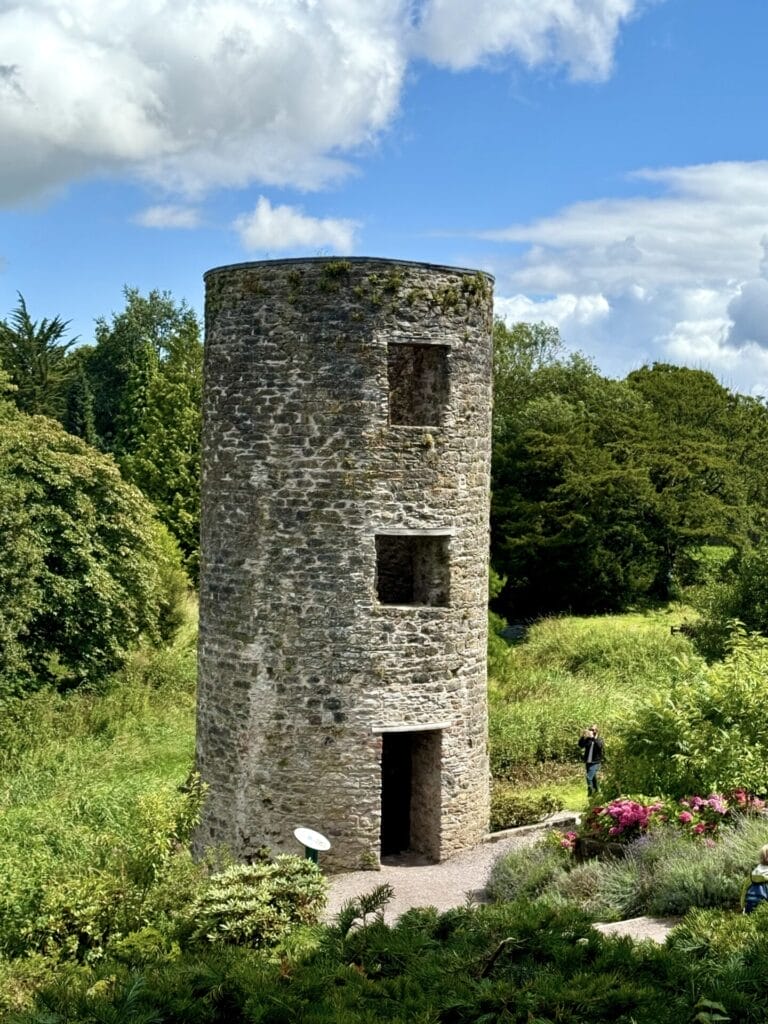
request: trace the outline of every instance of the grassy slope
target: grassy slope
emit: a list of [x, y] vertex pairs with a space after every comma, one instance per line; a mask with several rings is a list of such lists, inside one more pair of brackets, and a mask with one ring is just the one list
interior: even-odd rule
[[174, 790], [187, 776], [193, 764], [194, 726], [194, 622], [190, 621], [171, 650], [138, 655], [105, 694], [75, 693], [65, 698], [52, 694], [38, 694], [7, 710], [0, 731], [0, 876], [32, 886], [38, 878], [50, 882], [99, 865], [103, 850], [136, 827], [137, 807], [151, 794]]
[[690, 642], [683, 636], [670, 634], [670, 627], [686, 619], [687, 608], [672, 605], [666, 609], [618, 616], [562, 617], [543, 620], [533, 626], [521, 642], [505, 649], [495, 645], [490, 661], [491, 753], [493, 776], [509, 778], [523, 791], [533, 794], [544, 790], [557, 793], [568, 806], [578, 809], [584, 804], [582, 772], [577, 762], [576, 738], [585, 726], [594, 721], [600, 725], [610, 758], [612, 724], [631, 711], [638, 698], [652, 686], [662, 686], [674, 676], [678, 656], [691, 653]]

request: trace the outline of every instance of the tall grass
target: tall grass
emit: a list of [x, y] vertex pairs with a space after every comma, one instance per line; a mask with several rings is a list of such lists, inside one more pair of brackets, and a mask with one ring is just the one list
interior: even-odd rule
[[501, 649], [497, 637], [493, 644], [489, 663], [490, 737], [492, 771], [495, 777], [523, 780], [532, 763], [575, 762], [577, 758], [576, 740], [584, 726], [597, 721], [604, 736], [609, 759], [611, 728], [630, 712], [649, 687], [663, 687], [674, 679], [680, 656], [692, 654], [690, 642], [685, 636], [671, 634], [669, 626], [682, 620], [684, 610], [673, 607], [668, 610], [613, 616], [547, 618], [533, 625], [520, 643]]
[[96, 692], [77, 691], [64, 695], [44, 690], [20, 700], [7, 700], [0, 715], [0, 930], [0, 947], [11, 953], [24, 928], [34, 929], [47, 894], [112, 870], [126, 871], [135, 879], [142, 871], [142, 859], [152, 862], [145, 844], [166, 841], [184, 801], [178, 791], [193, 766], [196, 610], [190, 605], [186, 623], [170, 648], [138, 651], [126, 668]]

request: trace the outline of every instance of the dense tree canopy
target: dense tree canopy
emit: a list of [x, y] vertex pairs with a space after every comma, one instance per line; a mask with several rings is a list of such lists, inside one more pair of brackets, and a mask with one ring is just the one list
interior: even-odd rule
[[501, 599], [506, 612], [525, 617], [552, 610], [590, 611], [619, 609], [638, 599], [667, 597], [682, 553], [701, 544], [728, 545], [739, 551], [757, 536], [765, 515], [764, 499], [768, 475], [759, 455], [768, 425], [768, 413], [762, 403], [731, 394], [710, 373], [659, 364], [636, 371], [623, 380], [606, 379], [582, 355], [565, 356], [553, 327], [519, 324], [510, 329], [498, 322], [495, 329], [495, 390], [492, 521], [492, 555], [495, 569], [509, 580]]
[[202, 378], [202, 348], [198, 318], [184, 302], [176, 302], [168, 292], [152, 291], [145, 297], [136, 288], [124, 288], [125, 308], [108, 319], [101, 317], [96, 320], [95, 345], [69, 349], [76, 339], [64, 340], [69, 322], [58, 318], [33, 321], [22, 296], [7, 321], [0, 321], [0, 361], [15, 386], [13, 401], [20, 410], [55, 418], [72, 434], [115, 457], [125, 479], [136, 484], [151, 501], [181, 547], [188, 573], [196, 580], [198, 564], [200, 445]]
[[184, 583], [177, 550], [155, 517], [152, 507], [137, 489], [123, 481], [113, 461], [70, 434], [48, 417], [25, 415], [5, 402], [0, 409], [0, 692], [21, 692], [48, 682], [67, 687], [87, 679], [93, 681], [118, 667], [127, 652], [142, 636], [158, 642], [172, 630], [180, 588]]
[[125, 478], [137, 485], [156, 507], [161, 518], [175, 536], [182, 549], [188, 571], [196, 577], [198, 559], [200, 439], [202, 380], [202, 347], [197, 316], [183, 303], [176, 303], [168, 292], [151, 291], [145, 298], [135, 289], [125, 288], [126, 308], [110, 318], [96, 321], [96, 346], [84, 354], [84, 365], [93, 402], [93, 420], [99, 445], [116, 456]]

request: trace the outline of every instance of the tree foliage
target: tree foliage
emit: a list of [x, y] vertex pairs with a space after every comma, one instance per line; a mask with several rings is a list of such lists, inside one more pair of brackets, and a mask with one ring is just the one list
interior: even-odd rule
[[724, 544], [742, 550], [756, 534], [765, 514], [763, 499], [768, 476], [757, 455], [768, 426], [768, 413], [761, 403], [734, 396], [706, 372], [657, 364], [632, 373], [624, 381], [605, 378], [583, 355], [564, 356], [556, 331], [543, 325], [516, 325], [512, 330], [497, 322], [495, 330], [495, 387], [492, 520], [492, 555], [496, 570], [509, 579], [501, 601], [506, 612], [526, 618], [544, 611], [571, 610], [585, 612], [620, 609], [637, 600], [668, 597], [677, 565], [683, 553], [701, 544]]
[[68, 432], [81, 438], [89, 444], [94, 446], [98, 443], [95, 426], [93, 391], [86, 372], [84, 354], [78, 350], [70, 356], [73, 367], [68, 383], [65, 407], [62, 424]]
[[202, 347], [197, 316], [183, 303], [177, 303], [168, 292], [151, 291], [145, 298], [134, 288], [125, 288], [126, 308], [108, 321], [102, 317], [96, 324], [96, 344], [85, 356], [86, 371], [93, 396], [94, 427], [101, 447], [115, 455], [125, 478], [136, 484], [155, 505], [161, 518], [179, 542], [190, 574], [196, 576], [198, 557], [200, 438], [202, 382]]
[[0, 413], [0, 639], [0, 686], [7, 692], [27, 690], [51, 682], [63, 687], [96, 680], [120, 666], [128, 649], [142, 637], [159, 642], [173, 629], [175, 601], [183, 579], [177, 556], [150, 506], [137, 489], [124, 482], [112, 460], [102, 455], [46, 417], [29, 417], [6, 406]]
[[33, 322], [23, 297], [19, 292], [17, 305], [6, 321], [0, 321], [0, 361], [16, 387], [14, 401], [21, 410], [31, 414], [41, 414], [58, 418], [63, 415], [68, 381], [73, 368], [67, 357], [67, 352], [77, 339], [63, 340], [70, 324], [59, 317]]

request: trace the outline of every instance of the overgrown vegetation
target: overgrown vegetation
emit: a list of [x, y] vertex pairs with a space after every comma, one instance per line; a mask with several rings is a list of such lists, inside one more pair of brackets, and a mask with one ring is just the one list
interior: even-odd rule
[[192, 605], [173, 644], [161, 649], [146, 646], [134, 653], [125, 668], [97, 691], [82, 689], [64, 695], [50, 689], [4, 701], [0, 727], [0, 876], [0, 1015], [28, 1001], [34, 988], [55, 976], [71, 980], [85, 976], [85, 966], [110, 961], [113, 965], [170, 964], [185, 951], [226, 941], [270, 948], [286, 940], [297, 925], [315, 922], [324, 903], [326, 884], [314, 865], [295, 856], [244, 868], [228, 864], [226, 850], [212, 851], [210, 861], [194, 864], [187, 848], [204, 792], [190, 771], [193, 759], [196, 622]]
[[673, 607], [660, 612], [616, 617], [563, 617], [540, 620], [529, 628], [522, 639], [510, 645], [499, 635], [491, 635], [489, 665], [490, 749], [493, 778], [514, 781], [526, 775], [531, 765], [537, 765], [540, 771], [577, 762], [576, 740], [586, 724], [595, 720], [609, 739], [608, 756], [613, 761], [611, 746], [614, 732], [651, 687], [664, 691], [677, 676], [680, 657], [688, 657], [693, 664], [701, 661], [692, 654], [690, 641], [683, 635], [670, 635], [670, 625], [680, 622], [683, 612]]
[[613, 792], [663, 793], [679, 797], [692, 792], [728, 791], [741, 786], [754, 793], [768, 793], [768, 724], [761, 695], [768, 670], [768, 639], [761, 636], [747, 636], [743, 632], [732, 635], [729, 653], [725, 660], [706, 666], [699, 657], [681, 657], [675, 677], [665, 685], [654, 684], [630, 714], [615, 724], [615, 755], [608, 769], [608, 787]]
[[147, 915], [171, 912], [176, 883], [182, 890], [195, 873], [183, 848], [194, 820], [198, 791], [180, 791], [192, 765], [195, 666], [194, 625], [188, 622], [171, 649], [144, 648], [134, 654], [126, 667], [98, 692], [82, 690], [63, 695], [51, 690], [4, 700], [0, 728], [0, 770], [3, 780], [0, 802], [0, 871], [4, 881], [0, 895], [0, 954], [13, 957], [36, 953], [59, 959], [87, 960], [101, 956], [107, 940], [146, 923]]

